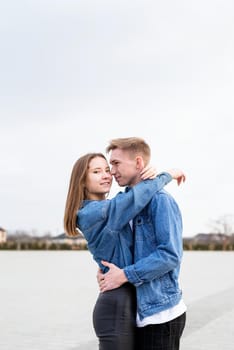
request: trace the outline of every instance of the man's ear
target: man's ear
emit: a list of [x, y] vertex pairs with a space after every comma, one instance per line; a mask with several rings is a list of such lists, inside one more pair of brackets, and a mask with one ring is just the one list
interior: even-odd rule
[[145, 167], [143, 158], [141, 156], [137, 156], [136, 159], [136, 168], [140, 170], [141, 170]]

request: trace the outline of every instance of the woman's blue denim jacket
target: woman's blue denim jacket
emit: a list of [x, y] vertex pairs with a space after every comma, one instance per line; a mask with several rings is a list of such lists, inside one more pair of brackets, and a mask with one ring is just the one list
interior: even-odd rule
[[137, 287], [137, 306], [140, 319], [158, 312], [165, 310], [178, 304], [182, 296], [178, 281], [183, 250], [182, 241], [182, 219], [180, 210], [177, 204], [171, 195], [164, 190], [156, 192], [150, 203], [135, 217], [134, 221], [135, 233], [134, 264], [124, 268], [124, 271], [129, 281]]
[[88, 247], [94, 259], [99, 265], [104, 272], [108, 270], [101, 264], [101, 260], [105, 260], [113, 263], [119, 267], [122, 268], [133, 263], [133, 236], [129, 221], [135, 217], [150, 201], [157, 191], [161, 190], [164, 186], [172, 180], [170, 173], [161, 173], [153, 180], [145, 180], [134, 186], [126, 192], [119, 192], [114, 198], [99, 201], [89, 200], [84, 200], [82, 208], [78, 211], [77, 220], [77, 226], [81, 231], [87, 241]]

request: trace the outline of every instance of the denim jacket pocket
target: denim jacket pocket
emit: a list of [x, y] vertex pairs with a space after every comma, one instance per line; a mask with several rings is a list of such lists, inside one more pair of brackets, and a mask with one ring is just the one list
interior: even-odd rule
[[141, 241], [146, 241], [151, 242], [154, 246], [156, 241], [155, 239], [154, 230], [153, 224], [148, 216], [139, 216], [137, 218], [136, 217], [134, 222], [135, 228], [135, 240], [140, 242]]

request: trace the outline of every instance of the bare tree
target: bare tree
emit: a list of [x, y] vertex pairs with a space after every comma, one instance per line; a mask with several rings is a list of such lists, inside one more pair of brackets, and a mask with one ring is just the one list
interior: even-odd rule
[[213, 230], [212, 232], [220, 234], [230, 235], [234, 233], [234, 215], [232, 214], [226, 214], [222, 216], [215, 220], [211, 220], [211, 222], [209, 225], [212, 229]]

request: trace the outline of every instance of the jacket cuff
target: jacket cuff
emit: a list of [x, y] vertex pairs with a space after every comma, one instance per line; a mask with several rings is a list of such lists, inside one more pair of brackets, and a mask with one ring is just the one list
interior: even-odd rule
[[167, 172], [160, 172], [157, 176], [163, 175], [166, 176], [166, 184], [167, 184], [173, 180], [173, 177], [171, 176], [172, 175]]
[[123, 269], [126, 276], [129, 282], [132, 284], [136, 287], [140, 286], [143, 282], [139, 277], [132, 266], [128, 266]]

